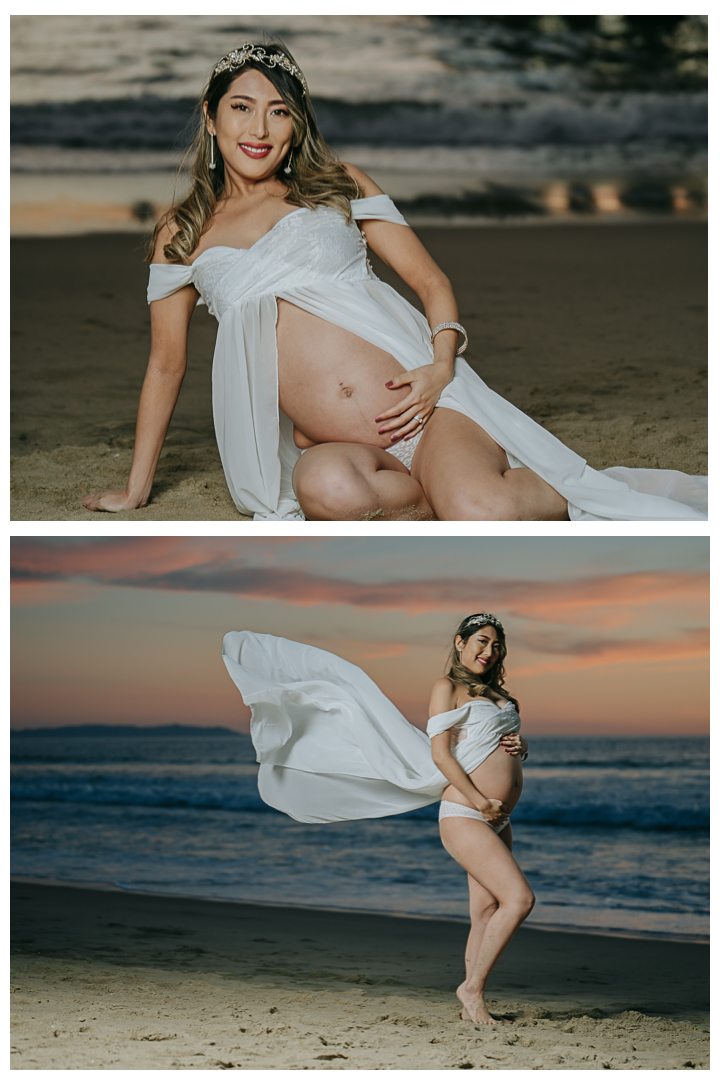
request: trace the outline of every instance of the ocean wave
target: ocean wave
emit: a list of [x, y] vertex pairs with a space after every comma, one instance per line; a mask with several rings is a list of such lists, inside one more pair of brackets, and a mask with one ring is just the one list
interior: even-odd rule
[[[278, 813], [262, 803], [257, 790], [255, 753], [248, 735], [126, 737], [122, 736], [14, 736], [11, 794], [16, 803], [67, 804], [156, 809], [184, 808], [192, 812], [217, 811], [255, 816]], [[640, 738], [539, 736], [532, 739], [523, 795], [512, 816], [517, 825], [598, 827], [649, 830], [706, 830], [709, 824], [708, 739], [701, 737]], [[437, 804], [411, 812], [409, 817], [428, 821], [437, 817]]]
[[648, 755], [636, 757], [632, 755], [606, 762], [602, 762], [590, 757], [579, 756], [575, 757], [569, 755], [559, 760], [526, 761], [526, 770], [565, 769], [588, 769], [629, 770], [634, 771], [641, 770], [691, 770], [697, 773], [698, 777], [707, 779], [710, 767], [700, 754], [693, 756], [690, 751], [684, 760], [659, 760]]
[[[587, 805], [578, 804], [557, 808], [528, 802], [520, 802], [512, 814], [512, 823], [520, 827], [524, 824], [558, 827], [594, 828], [598, 827], [615, 829], [628, 828], [643, 831], [707, 831], [709, 827], [709, 811], [701, 806], [685, 811], [681, 815], [676, 808], [659, 806], [633, 807], [618, 807], [611, 803]], [[437, 817], [437, 804], [408, 813], [405, 817], [428, 819]]]
[[656, 770], [692, 773], [694, 780], [707, 780], [709, 765], [709, 739], [705, 736], [624, 737], [602, 736], [588, 736], [580, 738], [561, 736], [534, 736], [530, 735], [530, 755], [526, 764], [526, 776], [549, 769], [626, 771], [633, 770], [644, 772]]
[[52, 802], [121, 806], [168, 808], [178, 807], [205, 810], [268, 812], [277, 813], [261, 801], [254, 782], [250, 783], [237, 782], [223, 783], [221, 778], [212, 778], [203, 783], [182, 784], [173, 779], [155, 778], [114, 779], [106, 778], [93, 780], [82, 778], [69, 780], [49, 776], [23, 780], [16, 780], [11, 783], [11, 799], [17, 801]]
[[655, 140], [677, 142], [689, 145], [703, 144], [707, 137], [707, 104], [703, 94], [672, 97], [660, 95], [601, 95], [580, 99], [556, 95], [546, 98], [502, 102], [498, 105], [482, 104], [469, 109], [453, 109], [446, 106], [399, 102], [375, 105], [322, 101], [317, 106], [318, 119], [324, 135], [329, 142], [364, 143], [379, 145], [538, 146], [542, 145], [585, 146]]
[[[210, 783], [190, 785], [159, 781], [125, 783], [109, 782], [68, 782], [49, 777], [30, 781], [14, 781], [11, 785], [11, 799], [18, 802], [60, 803], [164, 809], [183, 808], [198, 811], [224, 811], [233, 813], [274, 814], [279, 813], [262, 802], [254, 785]], [[638, 791], [625, 800], [572, 797], [561, 791], [559, 804], [546, 798], [525, 797], [512, 813], [513, 823], [552, 826], [627, 828], [656, 831], [661, 830], [697, 831], [709, 829], [709, 810], [704, 798], [659, 801], [657, 795], [648, 798]], [[437, 818], [437, 803], [398, 816], [409, 819], [432, 820]]]
[[644, 830], [671, 830], [692, 831], [709, 829], [709, 810], [703, 807], [683, 808], [681, 812], [677, 807], [660, 805], [618, 806], [614, 803], [578, 804], [562, 808], [551, 808], [528, 801], [519, 806], [513, 814], [513, 820], [519, 824], [533, 824], [576, 827], [599, 826], [618, 828], [623, 827]]
[[[314, 104], [321, 131], [330, 144], [388, 146], [489, 146], [504, 147], [628, 145], [668, 143], [693, 149], [707, 144], [707, 98], [703, 93], [659, 94], [620, 93], [571, 96], [556, 94], [531, 98], [516, 97], [497, 104], [483, 103], [462, 110], [438, 104], [406, 101], [363, 102], [317, 99]], [[165, 150], [189, 145], [195, 101], [187, 98], [170, 99], [148, 96], [134, 98], [13, 105], [11, 109], [11, 144], [80, 148]]]

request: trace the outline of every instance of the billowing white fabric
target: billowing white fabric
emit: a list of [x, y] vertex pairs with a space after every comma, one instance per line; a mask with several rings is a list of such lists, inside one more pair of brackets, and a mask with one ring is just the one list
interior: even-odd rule
[[[300, 208], [287, 215], [248, 250], [216, 245], [203, 251], [190, 266], [152, 264], [147, 301], [158, 300], [191, 283], [219, 322], [213, 367], [213, 406], [216, 435], [229, 490], [239, 510], [259, 520], [303, 520], [292, 486], [292, 470], [301, 453], [292, 439], [292, 424], [278, 405], [276, 326], [279, 297], [366, 340], [395, 357], [407, 371], [432, 362], [433, 353], [427, 319], [392, 289], [376, 278], [368, 262], [364, 236], [355, 223], [347, 224], [339, 212], [323, 206], [315, 210]], [[454, 409], [476, 422], [506, 451], [511, 467], [529, 466], [568, 500], [570, 520], [707, 520], [707, 479], [674, 471], [614, 468], [600, 472], [487, 386], [461, 358], [456, 359], [453, 381], [444, 389], [437, 406]], [[401, 225], [406, 224], [387, 195], [380, 195], [352, 202], [354, 221], [377, 219]]]
[[[257, 784], [263, 801], [299, 821], [315, 823], [388, 816], [425, 806], [439, 800], [448, 781], [432, 761], [430, 737], [409, 723], [363, 670], [331, 653], [283, 638], [245, 631], [226, 633], [223, 642], [223, 658], [230, 675], [252, 713], [251, 734], [260, 766]], [[454, 755], [468, 742], [475, 748], [460, 763], [470, 772], [497, 747], [500, 735], [519, 729], [519, 718], [514, 710], [476, 710], [475, 704], [432, 718], [433, 734], [457, 724], [477, 730], [477, 736], [458, 743]]]

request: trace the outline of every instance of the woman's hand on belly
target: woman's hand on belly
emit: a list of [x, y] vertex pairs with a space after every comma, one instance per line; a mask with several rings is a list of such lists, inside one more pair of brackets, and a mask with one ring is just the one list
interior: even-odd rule
[[506, 753], [515, 756], [519, 756], [524, 753], [523, 744], [524, 741], [519, 734], [513, 733], [502, 736], [499, 744]]
[[396, 402], [397, 396], [386, 384], [405, 374], [401, 364], [392, 356], [356, 335], [307, 313], [285, 301], [279, 301], [277, 336], [278, 358], [278, 383], [280, 407], [304, 439], [295, 438], [296, 445], [303, 449], [313, 443], [342, 442], [362, 443], [386, 448], [392, 445], [390, 433], [380, 434], [375, 418]]
[[481, 811], [486, 821], [491, 824], [499, 824], [506, 820], [512, 809], [499, 799], [488, 799]]
[[523, 773], [520, 758], [508, 755], [500, 745], [487, 759], [469, 775], [473, 785], [489, 799], [499, 799], [512, 810], [518, 802], [522, 791]]
[[304, 389], [291, 392], [280, 374], [280, 406], [293, 423], [295, 444], [302, 450], [317, 444], [332, 442], [358, 443], [387, 449], [395, 444], [390, 435], [378, 433], [374, 418], [380, 406], [386, 404], [390, 393], [382, 387], [377, 392], [376, 385], [370, 385], [362, 371], [335, 373], [316, 381], [311, 376], [307, 379]]
[[[444, 389], [452, 379], [453, 371], [445, 366], [430, 364], [404, 372], [385, 384], [390, 390], [397, 391], [406, 386], [411, 387], [409, 391], [389, 409], [377, 416], [378, 434], [389, 434], [393, 442], [416, 435], [432, 413]], [[422, 425], [418, 424], [416, 417], [421, 417]]]
[[496, 822], [505, 818], [511, 813], [511, 807], [501, 800], [493, 797], [487, 797], [477, 790], [477, 797], [471, 800], [452, 784], [447, 786], [442, 795], [443, 799], [476, 809], [490, 820]]

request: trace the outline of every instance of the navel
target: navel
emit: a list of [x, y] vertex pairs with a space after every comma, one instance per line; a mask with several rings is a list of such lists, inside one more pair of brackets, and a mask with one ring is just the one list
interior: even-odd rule
[[344, 397], [349, 398], [352, 396], [354, 391], [352, 387], [340, 383], [341, 393]]

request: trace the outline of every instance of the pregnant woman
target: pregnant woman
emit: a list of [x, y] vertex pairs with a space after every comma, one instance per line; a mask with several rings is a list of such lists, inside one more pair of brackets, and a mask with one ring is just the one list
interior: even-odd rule
[[463, 1007], [462, 1018], [493, 1025], [484, 997], [485, 984], [495, 964], [535, 902], [532, 891], [511, 853], [512, 835], [509, 817], [523, 790], [520, 754], [527, 755], [527, 744], [519, 735], [520, 722], [516, 701], [504, 689], [505, 634], [501, 622], [485, 612], [465, 618], [455, 634], [448, 675], [434, 686], [426, 735], [407, 721], [362, 670], [330, 653], [289, 640], [244, 631], [226, 634], [222, 652], [228, 671], [252, 712], [251, 734], [259, 762], [258, 787], [263, 801], [299, 821], [316, 823], [381, 817], [405, 812], [440, 800], [440, 833], [444, 846], [469, 874], [471, 927], [465, 958], [466, 976], [457, 993]]
[[[193, 191], [160, 222], [153, 237], [148, 298], [151, 307], [152, 349], [139, 404], [134, 457], [126, 488], [86, 497], [86, 509], [111, 512], [145, 507], [185, 371], [188, 326], [196, 303], [204, 302], [219, 324], [213, 367], [213, 407], [216, 436], [229, 490], [240, 512], [260, 520], [706, 520], [706, 482], [677, 472], [618, 467], [599, 472], [485, 385], [460, 357], [467, 344], [451, 286], [382, 189], [355, 166], [339, 163], [319, 133], [302, 72], [284, 46], [245, 44], [218, 61], [202, 97], [192, 170]], [[426, 318], [374, 275], [367, 258], [368, 246], [412, 288], [424, 307]]]

